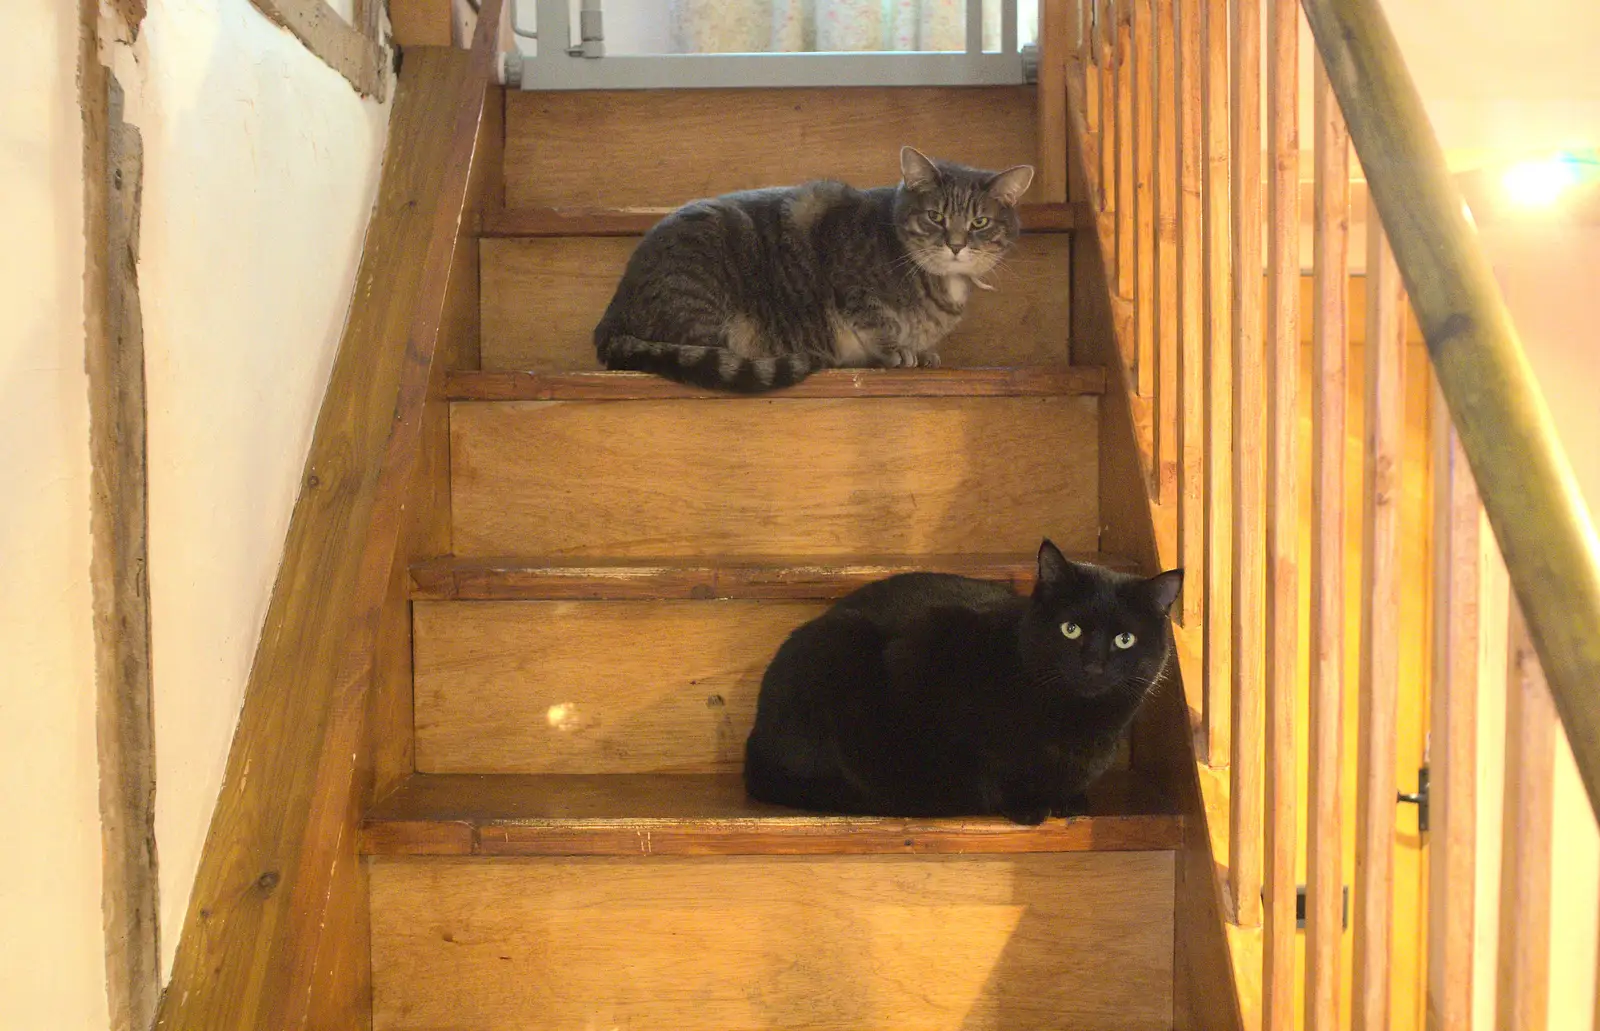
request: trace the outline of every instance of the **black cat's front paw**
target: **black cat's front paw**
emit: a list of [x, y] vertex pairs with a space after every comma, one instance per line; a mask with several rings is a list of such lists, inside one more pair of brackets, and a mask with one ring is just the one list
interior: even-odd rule
[[1027, 826], [1036, 826], [1043, 823], [1051, 814], [1051, 810], [1049, 806], [1041, 804], [1034, 806], [1021, 805], [1009, 807], [1001, 812], [1003, 816], [1015, 823]]

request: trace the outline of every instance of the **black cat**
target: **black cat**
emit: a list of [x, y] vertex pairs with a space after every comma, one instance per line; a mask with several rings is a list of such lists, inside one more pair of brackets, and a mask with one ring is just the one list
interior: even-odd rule
[[1022, 597], [1003, 585], [946, 574], [905, 573], [863, 587], [790, 635], [765, 673], [754, 727], [746, 747], [745, 779], [749, 795], [761, 801], [835, 813], [911, 816], [1002, 814], [1021, 824], [1038, 824], [1051, 815], [1083, 812], [1085, 790], [1109, 765], [1119, 739], [1167, 664], [1172, 645], [1168, 613], [1182, 583], [1181, 569], [1145, 579], [1070, 561], [1047, 539], [1038, 554], [1038, 580], [1031, 597]]

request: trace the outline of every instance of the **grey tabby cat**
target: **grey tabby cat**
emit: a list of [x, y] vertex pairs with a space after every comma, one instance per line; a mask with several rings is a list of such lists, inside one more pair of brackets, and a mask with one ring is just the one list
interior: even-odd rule
[[972, 288], [993, 289], [983, 280], [1017, 239], [1020, 227], [1016, 206], [1034, 176], [1029, 165], [991, 173], [929, 158], [909, 146], [901, 150], [902, 183], [862, 191], [832, 180], [741, 192], [690, 203], [659, 222], [640, 242], [594, 335], [598, 358], [608, 369], [649, 371], [690, 385], [754, 393], [791, 385], [820, 368], [938, 366], [937, 347], [960, 320]]

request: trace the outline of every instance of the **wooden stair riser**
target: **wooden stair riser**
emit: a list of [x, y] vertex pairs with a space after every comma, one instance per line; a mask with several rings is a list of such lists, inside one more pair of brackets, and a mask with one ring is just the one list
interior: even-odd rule
[[[764, 672], [789, 632], [828, 608], [822, 600], [418, 601], [413, 604], [415, 767], [426, 774], [550, 774], [707, 773], [740, 771]], [[1122, 748], [1114, 765], [1125, 767], [1129, 757]]]
[[[629, 256], [638, 242], [636, 237], [562, 237], [480, 240], [482, 344], [482, 368], [493, 370], [534, 369], [542, 372], [597, 369], [592, 333], [610, 300]], [[997, 290], [977, 293], [960, 325], [939, 350], [947, 366], [982, 366], [1068, 363], [1070, 234], [1025, 235], [991, 279]]]
[[1030, 87], [963, 87], [951, 88], [763, 89], [513, 92], [507, 94], [505, 159], [506, 203], [510, 208], [670, 208], [697, 198], [739, 190], [832, 177], [863, 188], [899, 180], [898, 149], [908, 143], [934, 156], [992, 170], [1037, 161], [1035, 91]]
[[763, 672], [788, 632], [825, 609], [825, 602], [681, 601], [527, 602], [418, 602], [414, 604], [416, 764], [423, 773], [626, 773], [739, 771]]
[[797, 558], [1032, 552], [1047, 534], [1068, 551], [1094, 551], [1098, 542], [1098, 399], [1093, 397], [807, 399], [455, 403], [451, 413], [453, 548], [459, 557], [530, 556], [597, 559], [790, 556]]
[[374, 1027], [380, 1031], [454, 1028], [571, 1031], [619, 1027], [668, 1027], [683, 1031], [789, 1028], [843, 1031], [1089, 1027], [1111, 1031], [1153, 1031], [1172, 1027], [1174, 863], [1170, 851], [1006, 856], [893, 856], [377, 861], [371, 866]]

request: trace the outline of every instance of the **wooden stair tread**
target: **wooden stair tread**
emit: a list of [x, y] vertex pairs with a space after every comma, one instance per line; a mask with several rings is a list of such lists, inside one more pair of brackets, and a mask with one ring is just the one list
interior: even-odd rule
[[[801, 559], [684, 559], [596, 561], [547, 561], [524, 558], [468, 558], [449, 556], [417, 563], [411, 567], [412, 598], [435, 600], [705, 600], [717, 599], [834, 600], [865, 584], [894, 574], [915, 571], [943, 572], [1008, 583], [1022, 591], [1032, 587], [1036, 566], [1035, 555], [952, 555], [875, 557], [828, 563]], [[1131, 572], [1137, 567], [1130, 559], [1102, 553], [1074, 553], [1070, 558]]]
[[[641, 236], [675, 208], [668, 207], [647, 208], [504, 208], [484, 212], [479, 235], [485, 237]], [[1068, 232], [1090, 224], [1092, 216], [1084, 203], [1025, 203], [1019, 208], [1024, 232]]]
[[1183, 818], [1173, 803], [1143, 777], [1112, 770], [1091, 791], [1091, 814], [1068, 819], [1054, 818], [1037, 827], [1024, 827], [998, 817], [915, 819], [812, 814], [755, 802], [746, 797], [740, 774], [414, 775], [368, 813], [361, 826], [361, 853], [380, 856], [648, 856], [1005, 853], [1173, 850], [1182, 846]]
[[744, 395], [685, 386], [649, 373], [620, 372], [455, 371], [447, 375], [446, 396], [453, 401], [610, 400], [716, 399], [733, 401], [760, 398], [955, 397], [1021, 397], [1098, 395], [1104, 392], [1104, 369], [1092, 366], [1039, 366], [923, 369], [834, 369], [819, 371], [795, 386], [758, 395]]

